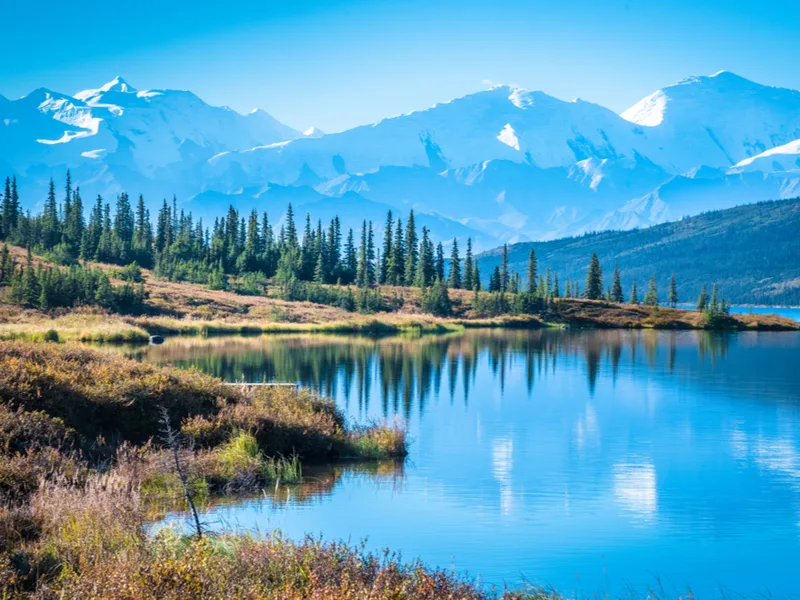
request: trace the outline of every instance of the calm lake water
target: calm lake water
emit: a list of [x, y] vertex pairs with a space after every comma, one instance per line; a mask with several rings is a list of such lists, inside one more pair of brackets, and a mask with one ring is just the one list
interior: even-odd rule
[[212, 527], [269, 531], [278, 528], [292, 538], [308, 533], [402, 551], [403, 556], [467, 573], [487, 585], [518, 586], [523, 580], [582, 595], [607, 594], [617, 596], [658, 586], [668, 597], [691, 590], [702, 599], [727, 594], [800, 598], [800, 333], [771, 333], [503, 331], [493, 330], [446, 336], [377, 339], [318, 335], [204, 339], [176, 338], [134, 353], [144, 360], [197, 368], [232, 381], [296, 381], [333, 397], [353, 422], [402, 419], [414, 440], [406, 463], [341, 466], [309, 472], [309, 484], [252, 500], [216, 505], [203, 516]]

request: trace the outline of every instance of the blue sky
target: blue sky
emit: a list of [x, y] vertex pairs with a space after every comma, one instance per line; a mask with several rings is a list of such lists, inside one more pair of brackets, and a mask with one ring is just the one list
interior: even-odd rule
[[246, 111], [259, 106], [293, 127], [304, 129], [313, 125], [330, 132], [428, 106], [484, 88], [487, 81], [520, 85], [566, 99], [578, 97], [621, 111], [640, 98], [686, 76], [730, 70], [761, 83], [800, 89], [800, 34], [800, 1], [788, 0], [761, 2], [729, 0], [612, 1], [592, 0], [459, 0], [372, 0], [208, 2], [204, 0], [141, 0], [121, 3], [6, 0], [0, 48], [0, 93], [14, 99], [42, 86], [68, 93], [100, 85], [119, 74], [139, 89], [167, 87], [192, 90], [208, 102]]

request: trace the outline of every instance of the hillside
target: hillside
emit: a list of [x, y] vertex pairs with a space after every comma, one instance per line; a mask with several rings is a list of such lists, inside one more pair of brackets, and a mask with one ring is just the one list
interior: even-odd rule
[[[626, 298], [635, 278], [641, 299], [651, 275], [656, 273], [661, 301], [665, 299], [670, 272], [676, 272], [679, 298], [683, 302], [694, 302], [703, 284], [718, 283], [721, 294], [731, 302], [780, 305], [800, 305], [800, 197], [790, 200], [765, 202], [716, 211], [640, 230], [603, 232], [545, 242], [515, 244], [509, 247], [510, 268], [525, 276], [530, 249], [535, 249], [541, 273], [547, 268], [558, 273], [562, 285], [567, 278], [584, 284], [587, 265], [592, 253], [597, 253], [603, 268], [605, 286], [610, 285], [615, 262], [619, 263]], [[502, 248], [479, 255], [482, 276], [486, 278], [501, 260]]]

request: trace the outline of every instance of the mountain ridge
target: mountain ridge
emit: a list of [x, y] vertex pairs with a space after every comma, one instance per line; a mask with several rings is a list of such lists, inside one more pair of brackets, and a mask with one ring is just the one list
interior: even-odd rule
[[724, 70], [711, 76], [690, 77], [652, 93], [620, 114], [584, 100], [564, 101], [542, 92], [502, 85], [337, 133], [325, 134], [314, 128], [302, 133], [286, 126], [261, 109], [243, 115], [229, 108], [210, 106], [192, 92], [183, 90], [138, 90], [120, 76], [96, 88], [68, 95], [41, 88], [18, 100], [0, 100], [0, 164], [17, 176], [26, 197], [38, 198], [50, 177], [62, 177], [68, 167], [86, 194], [143, 193], [152, 206], [175, 193], [183, 202], [207, 192], [245, 199], [246, 191], [281, 185], [288, 200], [291, 186], [310, 186], [331, 200], [353, 191], [368, 200], [461, 223], [496, 240], [550, 239], [610, 227], [643, 227], [709, 209], [796, 194], [800, 186], [800, 170], [793, 150], [800, 141], [800, 91], [761, 85]]

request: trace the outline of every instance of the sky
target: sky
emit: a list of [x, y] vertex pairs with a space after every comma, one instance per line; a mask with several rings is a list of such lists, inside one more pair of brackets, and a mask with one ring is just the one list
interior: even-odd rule
[[339, 0], [239, 1], [139, 0], [132, 2], [5, 0], [3, 34], [0, 38], [0, 94], [16, 99], [41, 86], [66, 93], [98, 87], [119, 74], [137, 89], [166, 88], [191, 90], [212, 105], [226, 105], [244, 113], [258, 107], [300, 131], [312, 126], [333, 132], [431, 106], [500, 83], [541, 90], [564, 100], [579, 98], [601, 104], [619, 112], [655, 90], [689, 76], [728, 70], [763, 84], [800, 89], [800, 34], [800, 2], [796, 0], [745, 1], [735, 0], [604, 1], [600, 0]]

